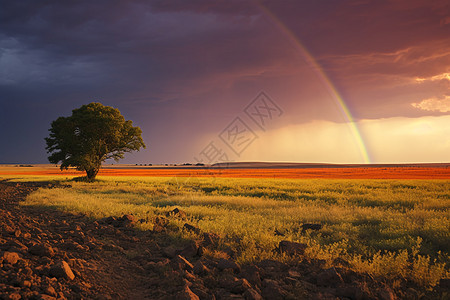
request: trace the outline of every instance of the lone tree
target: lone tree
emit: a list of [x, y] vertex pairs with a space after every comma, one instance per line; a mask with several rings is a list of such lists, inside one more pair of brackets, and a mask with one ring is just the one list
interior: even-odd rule
[[139, 127], [132, 127], [132, 120], [125, 120], [119, 110], [109, 106], [105, 106], [100, 103], [90, 103], [72, 111], [71, 117], [60, 117], [51, 123], [51, 125], [49, 137], [45, 138], [47, 144], [46, 149], [49, 154], [51, 154], [48, 158], [51, 163], [57, 164], [61, 162], [60, 170], [67, 169], [75, 166], [77, 170], [86, 172], [88, 181], [94, 181], [103, 161], [111, 158], [117, 161], [123, 158], [125, 153], [140, 149], [141, 147], [146, 148], [141, 136], [142, 132]]

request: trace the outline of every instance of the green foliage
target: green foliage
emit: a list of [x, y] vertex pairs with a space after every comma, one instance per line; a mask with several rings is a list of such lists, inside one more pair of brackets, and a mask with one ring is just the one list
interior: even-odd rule
[[118, 109], [97, 103], [90, 103], [72, 111], [71, 117], [60, 117], [51, 123], [51, 125], [49, 137], [45, 138], [47, 146], [46, 151], [51, 154], [48, 158], [50, 162], [56, 164], [61, 162], [61, 170], [76, 166], [77, 170], [86, 172], [88, 180], [94, 180], [104, 160], [113, 158], [116, 161], [124, 157], [125, 153], [145, 147], [144, 143], [141, 136], [142, 132], [140, 128], [132, 126], [132, 121], [127, 120], [123, 117]]

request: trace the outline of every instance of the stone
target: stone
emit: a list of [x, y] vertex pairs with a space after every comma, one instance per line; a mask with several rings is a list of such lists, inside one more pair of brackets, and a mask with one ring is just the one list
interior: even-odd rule
[[220, 270], [231, 269], [236, 273], [239, 273], [241, 268], [240, 267], [237, 263], [231, 260], [225, 259], [221, 258], [223, 259], [220, 259], [217, 266]]
[[202, 245], [206, 247], [211, 246], [215, 246], [220, 238], [220, 236], [214, 233], [203, 233], [203, 238]]
[[7, 250], [10, 252], [15, 252], [23, 254], [27, 254], [28, 252], [28, 247], [23, 244], [17, 240], [11, 240], [13, 241], [9, 241], [7, 245], [9, 245], [9, 247]]
[[307, 230], [321, 230], [323, 226], [320, 224], [306, 223], [301, 226], [302, 230], [302, 232], [306, 231]]
[[187, 214], [183, 211], [177, 208], [176, 208], [171, 211], [166, 213], [166, 216], [174, 216], [181, 219], [185, 219], [187, 218]]
[[44, 293], [51, 296], [56, 297], [57, 297], [57, 294], [55, 290], [52, 286], [47, 286], [49, 287], [44, 288]]
[[105, 218], [101, 220], [102, 223], [109, 224], [113, 224], [117, 219], [116, 217], [112, 216]]
[[249, 288], [244, 292], [244, 296], [246, 300], [261, 300], [263, 299], [261, 295], [254, 289], [253, 288]]
[[443, 278], [445, 279], [440, 279], [439, 284], [440, 287], [445, 288], [450, 288], [450, 279], [448, 278]]
[[279, 236], [285, 236], [285, 234], [281, 232], [277, 229], [274, 230], [274, 235]]
[[304, 255], [305, 250], [308, 246], [305, 244], [294, 242], [284, 240], [279, 243], [279, 245], [278, 249], [280, 253], [285, 253], [288, 255]]
[[343, 280], [342, 278], [335, 268], [330, 268], [324, 270], [318, 274], [316, 278], [318, 286], [322, 286], [335, 287], [345, 282]]
[[405, 298], [407, 299], [416, 300], [420, 299], [420, 293], [414, 289], [412, 288], [408, 288], [405, 292]]
[[194, 264], [194, 268], [193, 269], [194, 274], [203, 275], [209, 274], [211, 271], [199, 260]]
[[28, 288], [30, 288], [32, 285], [31, 281], [27, 280], [23, 280], [25, 281], [22, 281], [20, 285], [23, 287]]
[[169, 246], [162, 249], [162, 251], [163, 256], [164, 256], [168, 258], [175, 258], [176, 254], [177, 256], [177, 251], [173, 246]]
[[18, 300], [22, 298], [20, 294], [16, 292], [12, 293], [11, 293], [6, 297], [3, 299], [14, 300]]
[[74, 280], [75, 276], [66, 261], [58, 261], [57, 263], [53, 265], [50, 269], [49, 274], [57, 278], [64, 278], [70, 280]]
[[241, 272], [241, 277], [245, 278], [246, 279], [252, 284], [257, 286], [261, 286], [262, 281], [261, 283], [260, 269], [255, 265], [248, 265], [244, 267]]
[[244, 278], [240, 279], [238, 279], [230, 290], [233, 293], [237, 294], [241, 294], [248, 290], [248, 289], [252, 288], [251, 284]]
[[45, 294], [41, 294], [38, 299], [41, 300], [56, 300], [56, 298], [52, 296]]
[[302, 277], [300, 273], [292, 269], [291, 268], [288, 272], [288, 275], [293, 278], [298, 278]]
[[127, 214], [119, 218], [114, 222], [112, 223], [114, 227], [133, 227], [136, 222], [136, 218], [133, 215]]
[[275, 280], [265, 279], [263, 282], [262, 296], [267, 299], [280, 300], [284, 299], [287, 295], [287, 293]]
[[48, 257], [52, 257], [56, 254], [55, 253], [52, 247], [48, 244], [44, 243], [45, 244], [36, 244], [31, 247], [30, 246], [29, 253], [30, 253], [34, 255], [42, 257], [44, 256]]
[[18, 254], [16, 252], [12, 252], [6, 251], [2, 254], [1, 259], [4, 262], [2, 263], [7, 263], [13, 265], [17, 263], [20, 258]]
[[182, 300], [200, 300], [200, 298], [194, 293], [192, 291], [189, 287], [188, 285], [185, 285], [182, 291], [181, 291], [176, 295], [175, 299]]
[[386, 287], [387, 288], [383, 288], [379, 289], [378, 294], [381, 300], [395, 300], [396, 298], [392, 290]]
[[193, 271], [194, 266], [186, 259], [183, 257], [179, 255], [178, 255], [172, 260], [172, 264], [178, 269], [190, 271]]
[[207, 288], [202, 285], [196, 285], [191, 287], [190, 286], [191, 291], [195, 294], [202, 300], [216, 300], [215, 295], [210, 292], [209, 292]]
[[199, 256], [199, 248], [198, 243], [194, 241], [190, 241], [186, 247], [181, 251], [181, 255], [186, 257], [190, 257]]
[[193, 233], [200, 234], [201, 232], [202, 231], [198, 228], [190, 224], [186, 223], [185, 223], [183, 227], [185, 229], [188, 231], [195, 232]]

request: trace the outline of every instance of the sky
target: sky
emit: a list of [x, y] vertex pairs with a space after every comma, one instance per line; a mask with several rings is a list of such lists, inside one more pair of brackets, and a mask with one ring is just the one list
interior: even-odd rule
[[45, 142], [51, 122], [61, 116], [70, 116], [72, 110], [93, 101], [120, 109], [125, 118], [141, 128], [147, 148], [127, 155], [120, 163], [209, 163], [225, 161], [272, 161], [350, 163], [383, 163], [450, 162], [450, 3], [446, 0], [428, 0], [259, 1], [230, 0], [115, 1], [10, 1], [0, 0], [0, 163], [48, 163]]

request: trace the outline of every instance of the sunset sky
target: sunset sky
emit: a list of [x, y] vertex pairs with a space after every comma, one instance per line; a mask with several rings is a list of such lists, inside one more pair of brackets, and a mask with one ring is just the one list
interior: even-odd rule
[[450, 4], [449, 0], [341, 1], [184, 1], [0, 1], [0, 163], [48, 163], [44, 139], [53, 120], [60, 116], [69, 116], [72, 110], [90, 102], [98, 102], [118, 108], [124, 116], [142, 129], [147, 149], [126, 156], [122, 163], [153, 163], [214, 162], [222, 160], [353, 163], [450, 162]]

